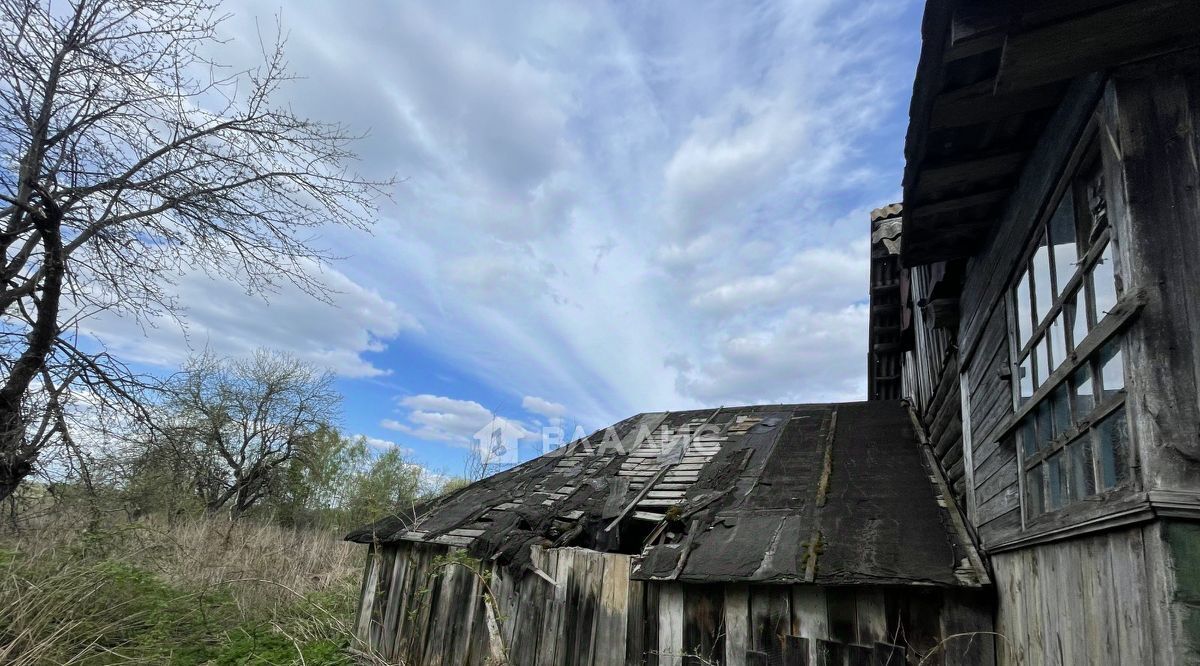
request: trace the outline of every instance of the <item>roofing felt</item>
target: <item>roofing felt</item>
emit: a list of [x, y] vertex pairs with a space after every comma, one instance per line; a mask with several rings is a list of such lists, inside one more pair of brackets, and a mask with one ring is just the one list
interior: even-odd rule
[[901, 400], [819, 405], [770, 405], [637, 415], [555, 451], [461, 489], [423, 507], [417, 518], [393, 516], [357, 530], [346, 537], [359, 542], [425, 541], [466, 547], [476, 557], [529, 567], [529, 546], [576, 546], [641, 555], [632, 575], [639, 579], [705, 582], [980, 585], [988, 579], [917, 433], [905, 404]]

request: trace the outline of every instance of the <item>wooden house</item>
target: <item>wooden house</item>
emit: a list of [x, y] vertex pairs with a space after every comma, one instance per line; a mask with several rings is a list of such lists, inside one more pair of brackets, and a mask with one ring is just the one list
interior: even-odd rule
[[[1178, 664], [1200, 662], [1200, 217], [1200, 2], [1189, 0], [1015, 2], [987, 0], [929, 0], [922, 29], [923, 45], [911, 104], [902, 205], [882, 209], [879, 216], [900, 220], [900, 325], [902, 395], [913, 403], [954, 495], [960, 499], [997, 585], [996, 631], [999, 662], [1030, 664]], [[889, 348], [872, 351], [872, 365], [894, 365]]]
[[638, 415], [569, 446], [468, 486], [420, 511], [417, 519], [388, 518], [349, 536], [371, 546], [357, 626], [360, 637], [388, 659], [413, 666], [506, 663], [519, 665], [846, 664], [992, 664], [991, 591], [987, 574], [907, 405], [900, 400], [826, 405], [774, 405]]

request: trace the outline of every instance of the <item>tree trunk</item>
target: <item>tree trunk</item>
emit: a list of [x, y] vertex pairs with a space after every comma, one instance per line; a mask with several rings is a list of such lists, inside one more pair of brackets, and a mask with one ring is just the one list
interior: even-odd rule
[[65, 269], [65, 262], [61, 234], [61, 211], [49, 200], [44, 200], [44, 216], [36, 225], [41, 234], [44, 251], [44, 270], [39, 297], [35, 302], [36, 319], [31, 323], [26, 349], [12, 366], [9, 374], [0, 387], [0, 502], [10, 496], [24, 478], [33, 471], [33, 464], [44, 441], [28, 442], [28, 416], [23, 411], [23, 403], [34, 380], [44, 367], [59, 333], [57, 321]]

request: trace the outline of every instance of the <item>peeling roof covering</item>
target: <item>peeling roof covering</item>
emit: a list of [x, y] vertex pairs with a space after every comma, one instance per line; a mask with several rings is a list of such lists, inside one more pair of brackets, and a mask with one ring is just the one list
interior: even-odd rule
[[361, 542], [421, 541], [463, 546], [476, 556], [529, 568], [529, 545], [572, 546], [640, 554], [632, 577], [651, 580], [841, 584], [921, 584], [975, 587], [989, 582], [974, 550], [915, 431], [906, 404], [898, 400], [818, 405], [770, 405], [637, 415], [551, 453], [471, 485], [423, 507], [418, 518], [392, 517], [354, 531], [346, 539]]

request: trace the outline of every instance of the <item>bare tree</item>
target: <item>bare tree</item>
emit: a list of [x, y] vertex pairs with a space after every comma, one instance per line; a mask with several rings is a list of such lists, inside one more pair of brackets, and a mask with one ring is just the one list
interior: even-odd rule
[[335, 419], [341, 396], [332, 388], [333, 376], [287, 354], [260, 350], [248, 359], [228, 361], [207, 354], [193, 359], [171, 384], [169, 425], [162, 428], [173, 454], [188, 462], [194, 488], [210, 513], [227, 508], [237, 517], [268, 495], [285, 465], [304, 453], [305, 447], [326, 425]]
[[183, 307], [171, 297], [170, 280], [188, 269], [239, 281], [255, 293], [289, 280], [317, 296], [326, 295], [311, 269], [326, 257], [311, 245], [316, 230], [327, 223], [364, 227], [390, 182], [372, 182], [346, 170], [353, 136], [342, 126], [307, 120], [272, 101], [280, 86], [289, 80], [280, 37], [263, 49], [263, 64], [251, 70], [228, 70], [207, 59], [223, 17], [206, 0], [0, 0], [0, 247], [0, 501], [32, 471], [45, 447], [70, 441], [64, 403], [84, 392], [100, 400], [137, 407], [137, 379], [88, 341], [77, 343], [80, 322], [106, 309], [132, 317], [181, 316]]

